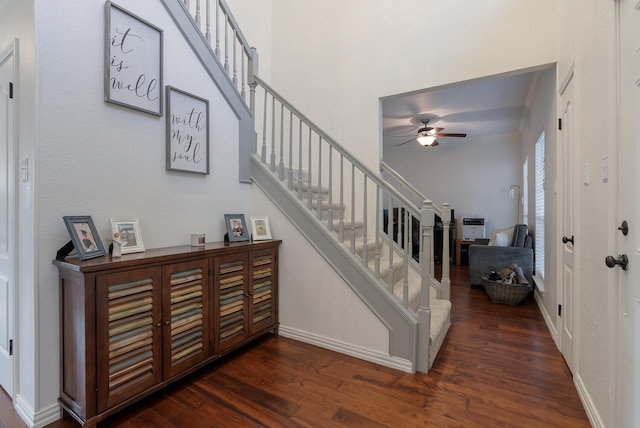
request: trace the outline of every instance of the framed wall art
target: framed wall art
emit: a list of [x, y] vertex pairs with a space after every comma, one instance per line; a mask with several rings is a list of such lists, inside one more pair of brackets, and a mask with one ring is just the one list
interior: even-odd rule
[[105, 78], [105, 101], [159, 116], [162, 116], [163, 108], [163, 31], [157, 27], [108, 0], [105, 4], [106, 9]]
[[229, 242], [249, 241], [250, 237], [249, 232], [246, 225], [245, 218], [243, 214], [225, 214], [224, 216], [227, 233]]
[[166, 125], [167, 153], [166, 166], [167, 170], [204, 174], [209, 174], [209, 101], [170, 86], [166, 86], [166, 93], [167, 104]]
[[251, 216], [252, 235], [254, 241], [265, 240], [272, 240], [271, 230], [268, 217], [263, 217]]
[[110, 219], [112, 234], [118, 233], [121, 244], [121, 253], [123, 254], [139, 252], [144, 252], [144, 247], [138, 218], [134, 218], [132, 219], [125, 219], [121, 220], [115, 219]]
[[68, 232], [79, 259], [83, 260], [101, 256], [106, 254], [104, 247], [99, 237], [91, 216], [64, 216], [63, 219]]

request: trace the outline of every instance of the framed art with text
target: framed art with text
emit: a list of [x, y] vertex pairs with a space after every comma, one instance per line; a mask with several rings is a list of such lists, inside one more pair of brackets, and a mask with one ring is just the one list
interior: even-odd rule
[[106, 9], [105, 88], [105, 101], [159, 116], [163, 114], [163, 31], [155, 26], [108, 0], [105, 5]]
[[172, 171], [178, 171], [202, 174], [209, 174], [209, 101], [171, 86], [166, 86], [167, 107], [166, 122], [166, 143], [167, 149], [166, 169]]

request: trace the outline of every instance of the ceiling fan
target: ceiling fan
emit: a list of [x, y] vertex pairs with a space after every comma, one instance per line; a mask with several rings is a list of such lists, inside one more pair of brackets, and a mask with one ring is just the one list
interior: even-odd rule
[[427, 126], [429, 122], [429, 119], [422, 119], [423, 127], [418, 130], [416, 137], [402, 143], [398, 144], [398, 146], [411, 142], [415, 140], [423, 146], [428, 147], [434, 147], [440, 144], [439, 143], [436, 138], [443, 137], [466, 137], [467, 133], [445, 133], [441, 132], [445, 128], [431, 127]]

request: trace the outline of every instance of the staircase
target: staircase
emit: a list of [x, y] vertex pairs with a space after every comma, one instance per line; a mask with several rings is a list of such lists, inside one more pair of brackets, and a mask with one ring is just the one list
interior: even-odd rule
[[[366, 167], [258, 77], [254, 65], [255, 51], [250, 49], [224, 0], [205, 1], [161, 0], [183, 34], [233, 108], [239, 112], [241, 131], [240, 151], [241, 155], [240, 180], [247, 181], [249, 170], [251, 181], [259, 187], [390, 330], [389, 355], [411, 362], [411, 370], [425, 372], [431, 367], [450, 325], [449, 276], [448, 257], [443, 265], [441, 282], [434, 278], [433, 224], [436, 213], [444, 220], [451, 218], [447, 204], [441, 210], [423, 197], [418, 205], [402, 190], [409, 187], [399, 175], [384, 167], [387, 177]], [[448, 240], [443, 240], [443, 254], [449, 254]], [[443, 220], [444, 236], [448, 236], [449, 222]]]

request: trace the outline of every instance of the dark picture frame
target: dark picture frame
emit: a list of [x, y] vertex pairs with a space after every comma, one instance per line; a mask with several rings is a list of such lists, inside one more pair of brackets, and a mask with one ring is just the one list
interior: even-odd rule
[[64, 216], [63, 219], [79, 259], [84, 260], [101, 256], [106, 254], [105, 249], [99, 236], [91, 216]]
[[105, 101], [159, 116], [163, 115], [163, 30], [159, 28], [108, 0], [105, 4], [106, 21], [105, 30], [105, 63], [104, 90]]
[[250, 236], [249, 231], [247, 227], [245, 219], [244, 214], [224, 214], [225, 223], [229, 242], [250, 241]]
[[166, 169], [170, 171], [177, 171], [208, 175], [209, 171], [209, 101], [205, 99], [168, 85], [166, 89], [166, 101], [167, 105], [166, 122]]

